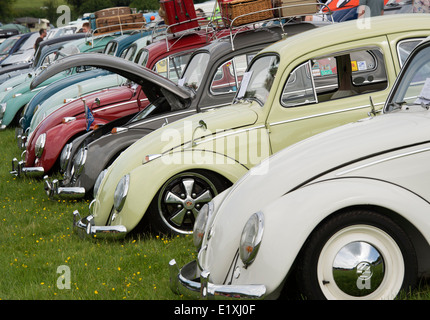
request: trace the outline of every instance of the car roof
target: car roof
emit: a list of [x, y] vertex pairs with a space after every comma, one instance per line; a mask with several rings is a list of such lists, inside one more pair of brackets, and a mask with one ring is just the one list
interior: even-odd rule
[[424, 25], [430, 29], [430, 20], [427, 14], [405, 14], [403, 15], [390, 15], [374, 17], [363, 21], [356, 20], [333, 24], [307, 31], [271, 45], [261, 51], [261, 53], [276, 52], [283, 56], [287, 56], [295, 59], [303, 55], [304, 51], [308, 53], [324, 47], [330, 47], [342, 43], [346, 43], [362, 39], [395, 33], [404, 32], [412, 30], [423, 30]]

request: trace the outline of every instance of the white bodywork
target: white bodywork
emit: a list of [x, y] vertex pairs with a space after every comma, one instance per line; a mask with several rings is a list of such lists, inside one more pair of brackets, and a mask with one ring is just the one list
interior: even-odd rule
[[[403, 111], [361, 121], [332, 130], [301, 142], [276, 154], [251, 171], [221, 196], [214, 199], [214, 219], [208, 222], [206, 233], [211, 235], [210, 240], [204, 239], [202, 247], [208, 246], [199, 255], [199, 263], [204, 270], [210, 271], [210, 281], [215, 284], [222, 284], [231, 277], [231, 284], [265, 284], [268, 297], [276, 297], [291, 267], [307, 238], [322, 220], [340, 210], [357, 206], [387, 209], [393, 217], [406, 219], [402, 226], [412, 238], [419, 259], [419, 271], [428, 271], [429, 263], [428, 255], [418, 253], [428, 249], [430, 238], [430, 189], [427, 184], [430, 173], [430, 140], [427, 132], [430, 122], [430, 112], [418, 106], [416, 110]], [[264, 213], [264, 234], [256, 259], [247, 269], [238, 258], [237, 266], [233, 266], [243, 228], [250, 216], [259, 211]]]

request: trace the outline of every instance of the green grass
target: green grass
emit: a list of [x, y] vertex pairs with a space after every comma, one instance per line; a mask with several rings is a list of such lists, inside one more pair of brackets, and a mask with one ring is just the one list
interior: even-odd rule
[[[46, 0], [17, 0], [13, 3], [13, 7], [16, 9], [37, 9], [41, 7], [44, 7], [44, 4], [48, 1]], [[64, 4], [67, 5], [67, 2], [64, 0], [55, 0], [55, 4], [59, 6]]]
[[[180, 298], [171, 292], [168, 286], [168, 262], [173, 258], [177, 259], [179, 266], [195, 258], [192, 237], [177, 237], [172, 239], [153, 237], [144, 240], [139, 238], [116, 241], [82, 239], [72, 232], [72, 212], [77, 209], [85, 215], [88, 211], [88, 201], [57, 201], [49, 200], [44, 192], [42, 181], [25, 178], [16, 178], [9, 174], [11, 159], [20, 154], [15, 142], [13, 128], [0, 133], [1, 166], [0, 171], [0, 275], [0, 300], [47, 299], [87, 300], [92, 299], [128, 300], [143, 299], [176, 299]], [[70, 271], [70, 289], [64, 288], [64, 284], [68, 283], [63, 271], [66, 266]]]

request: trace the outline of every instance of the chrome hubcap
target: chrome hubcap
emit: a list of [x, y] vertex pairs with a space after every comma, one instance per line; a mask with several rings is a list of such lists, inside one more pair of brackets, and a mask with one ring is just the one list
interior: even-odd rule
[[161, 193], [159, 203], [160, 213], [165, 222], [169, 224], [171, 228], [183, 233], [188, 233], [192, 232], [194, 222], [202, 206], [212, 200], [212, 199], [216, 194], [216, 189], [210, 181], [204, 177], [199, 175], [194, 177], [188, 175], [173, 179]]
[[348, 244], [341, 248], [336, 255], [333, 264], [333, 278], [338, 288], [348, 295], [356, 297], [360, 297], [368, 295], [372, 293], [379, 288], [384, 278], [385, 270], [384, 261], [380, 252], [373, 246], [367, 242], [357, 241]]

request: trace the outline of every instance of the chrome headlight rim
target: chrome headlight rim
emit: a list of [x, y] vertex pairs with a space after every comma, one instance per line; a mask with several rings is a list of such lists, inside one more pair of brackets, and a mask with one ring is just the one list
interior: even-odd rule
[[264, 230], [264, 215], [260, 210], [251, 216], [246, 223], [242, 231], [239, 248], [239, 255], [246, 268], [247, 267], [252, 264], [256, 257], [262, 241]]
[[77, 177], [82, 173], [84, 166], [86, 162], [87, 155], [87, 151], [88, 151], [86, 147], [81, 147], [83, 148], [80, 148], [73, 158], [72, 170], [71, 171], [74, 176]]
[[93, 194], [94, 198], [96, 198], [98, 191], [103, 180], [106, 175], [107, 171], [107, 169], [103, 169], [99, 174], [94, 184], [93, 190]]
[[210, 218], [213, 213], [214, 206], [213, 201], [211, 201], [205, 204], [204, 204], [200, 210], [194, 223], [193, 230], [193, 243], [195, 247], [199, 250], [201, 248], [208, 224], [208, 222]]
[[62, 172], [66, 172], [68, 165], [70, 160], [73, 143], [69, 143], [65, 145], [60, 155], [60, 169]]
[[40, 158], [42, 156], [46, 142], [46, 133], [42, 133], [37, 139], [35, 145], [35, 154], [37, 158]]
[[131, 175], [127, 174], [121, 178], [116, 187], [114, 194], [114, 209], [118, 212], [119, 212], [123, 209], [128, 193], [130, 185], [130, 176]]

